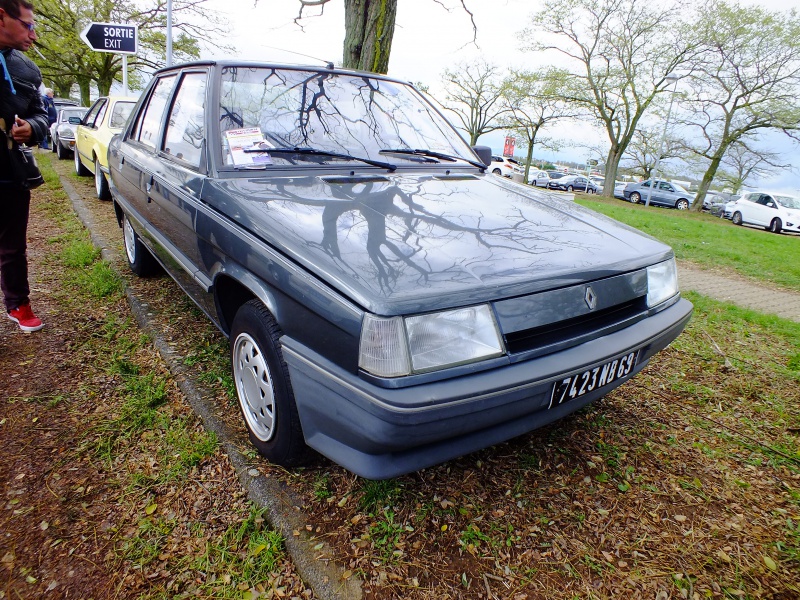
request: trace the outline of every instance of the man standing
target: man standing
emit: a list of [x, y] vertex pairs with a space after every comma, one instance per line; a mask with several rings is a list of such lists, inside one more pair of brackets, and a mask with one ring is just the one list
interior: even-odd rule
[[33, 4], [27, 0], [0, 0], [0, 130], [0, 144], [0, 255], [0, 284], [9, 318], [25, 332], [39, 331], [44, 325], [30, 308], [27, 255], [27, 229], [31, 195], [24, 182], [23, 174], [16, 172], [11, 163], [9, 145], [25, 144], [33, 146], [45, 138], [48, 126], [48, 117], [40, 94], [41, 74], [37, 66], [22, 53], [30, 49], [37, 38], [34, 28]]

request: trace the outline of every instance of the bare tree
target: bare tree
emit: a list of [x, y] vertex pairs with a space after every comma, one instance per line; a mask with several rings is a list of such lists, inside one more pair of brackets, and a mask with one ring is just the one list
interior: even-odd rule
[[445, 70], [442, 76], [445, 87], [445, 100], [443, 104], [445, 109], [455, 114], [470, 137], [470, 144], [475, 145], [480, 135], [508, 127], [500, 118], [509, 111], [508, 107], [503, 101], [503, 87], [502, 74], [498, 67], [484, 61], [459, 64], [455, 70]]
[[503, 84], [503, 96], [507, 111], [502, 122], [509, 129], [522, 138], [523, 145], [527, 150], [525, 165], [524, 181], [528, 181], [534, 146], [541, 130], [550, 124], [576, 116], [575, 108], [564, 101], [559, 92], [568, 74], [562, 70], [552, 68], [536, 71], [512, 71]]
[[759, 7], [745, 7], [717, 0], [701, 12], [693, 32], [702, 45], [700, 59], [687, 82], [691, 89], [687, 98], [692, 106], [691, 117], [685, 121], [699, 141], [692, 147], [693, 154], [709, 162], [701, 182], [693, 209], [700, 210], [702, 201], [728, 150], [739, 141], [761, 131], [775, 128], [795, 137], [800, 121], [800, 101], [797, 94], [800, 81], [800, 19], [794, 11], [783, 13], [769, 11]]
[[656, 128], [640, 129], [635, 132], [621, 163], [629, 172], [639, 175], [644, 179], [649, 179], [655, 166], [656, 160], [660, 162], [673, 158], [680, 158], [684, 149], [684, 142], [668, 136], [665, 140], [659, 156], [659, 146], [661, 131]]
[[715, 179], [727, 185], [734, 194], [738, 194], [744, 185], [752, 178], [761, 178], [773, 173], [778, 170], [792, 168], [789, 164], [781, 163], [779, 154], [762, 150], [757, 150], [751, 147], [749, 141], [741, 139], [731, 145], [723, 158]]
[[[693, 43], [684, 39], [682, 25], [683, 11], [680, 4], [671, 2], [659, 4], [645, 0], [546, 0], [536, 17], [537, 23], [519, 34], [526, 50], [555, 51], [568, 59], [573, 69], [573, 84], [563, 90], [564, 97], [582, 108], [602, 124], [610, 143], [606, 163], [604, 195], [611, 196], [619, 162], [631, 141], [642, 117], [657, 97], [668, 90], [669, 81], [665, 78], [692, 57]], [[541, 28], [552, 35], [542, 37]]]

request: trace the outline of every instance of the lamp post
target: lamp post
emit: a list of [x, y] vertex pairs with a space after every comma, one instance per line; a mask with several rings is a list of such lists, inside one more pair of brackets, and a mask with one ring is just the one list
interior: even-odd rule
[[673, 104], [678, 81], [679, 77], [675, 73], [670, 73], [665, 78], [665, 80], [673, 82], [673, 88], [671, 93], [671, 97], [658, 150], [651, 179], [646, 198], [645, 205], [649, 207], [653, 188], [656, 184], [661, 154], [662, 154]]

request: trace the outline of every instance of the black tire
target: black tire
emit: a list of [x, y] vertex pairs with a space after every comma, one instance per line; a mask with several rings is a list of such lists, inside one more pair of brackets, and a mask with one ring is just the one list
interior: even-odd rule
[[306, 446], [289, 376], [288, 368], [283, 358], [280, 341], [281, 331], [273, 316], [261, 302], [255, 299], [247, 302], [238, 310], [232, 324], [230, 339], [231, 362], [235, 387], [250, 441], [263, 456], [273, 463], [286, 467], [305, 465], [313, 455], [312, 451]]
[[501, 172], [499, 168], [497, 168], [493, 170], [492, 173], [496, 175], [501, 175]]
[[56, 153], [59, 160], [65, 160], [67, 157], [67, 151], [58, 141], [54, 141], [54, 150]]
[[782, 221], [778, 218], [774, 218], [771, 222], [769, 227], [769, 231], [777, 234], [781, 233], [782, 229]]
[[739, 225], [741, 226], [743, 224], [741, 212], [736, 211], [732, 216], [731, 220], [734, 225]]
[[631, 203], [637, 204], [641, 202], [641, 195], [637, 192], [632, 192], [629, 197]]
[[91, 175], [91, 172], [84, 166], [80, 160], [79, 153], [77, 149], [77, 144], [74, 151], [74, 155], [75, 173], [79, 176], [86, 176]]
[[592, 188], [588, 188], [587, 193], [593, 195], [595, 192], [596, 191]]
[[53, 137], [51, 140], [51, 149], [53, 153], [57, 153], [57, 149], [60, 145], [57, 137]]
[[149, 251], [143, 244], [134, 229], [126, 214], [123, 218], [123, 243], [126, 256], [130, 270], [139, 277], [148, 277], [160, 273], [161, 267]]
[[572, 185], [568, 185], [566, 189], [566, 191], [571, 192], [573, 191], [573, 187]]
[[98, 199], [105, 200], [109, 200], [111, 196], [108, 182], [102, 170], [98, 159], [95, 159], [94, 165], [95, 169], [95, 174], [94, 172], [96, 194]]
[[677, 210], [688, 210], [689, 206], [688, 200], [684, 199], [680, 199], [676, 202], [675, 206]]

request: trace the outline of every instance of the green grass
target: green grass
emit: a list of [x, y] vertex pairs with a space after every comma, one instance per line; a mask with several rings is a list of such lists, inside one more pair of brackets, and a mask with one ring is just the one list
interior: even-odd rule
[[800, 237], [789, 234], [776, 235], [760, 229], [734, 226], [730, 221], [694, 212], [635, 205], [617, 199], [613, 200], [581, 197], [576, 199], [577, 203], [634, 227], [672, 246], [678, 259], [690, 261], [711, 268], [731, 269], [744, 276], [773, 283], [800, 291], [800, 262], [796, 259], [800, 246]]

